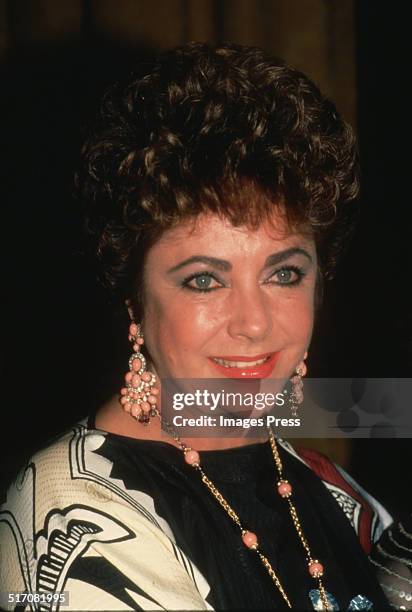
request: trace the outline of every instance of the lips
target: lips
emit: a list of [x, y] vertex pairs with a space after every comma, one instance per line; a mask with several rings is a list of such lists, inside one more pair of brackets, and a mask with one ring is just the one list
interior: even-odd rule
[[230, 378], [241, 378], [245, 379], [266, 378], [270, 376], [273, 370], [279, 354], [278, 351], [273, 353], [268, 353], [252, 356], [240, 356], [236, 355], [226, 356], [217, 356], [209, 357], [209, 360], [218, 372], [224, 376]]

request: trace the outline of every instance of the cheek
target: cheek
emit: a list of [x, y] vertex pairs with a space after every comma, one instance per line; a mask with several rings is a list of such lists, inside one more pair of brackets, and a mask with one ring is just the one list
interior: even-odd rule
[[290, 343], [309, 343], [313, 328], [314, 320], [314, 304], [313, 295], [309, 293], [302, 300], [302, 295], [297, 298], [291, 298], [284, 301], [277, 311], [277, 315], [274, 327], [276, 329], [277, 324], [282, 328]]
[[165, 299], [161, 296], [152, 295], [145, 312], [143, 327], [147, 348], [155, 360], [162, 360], [166, 354], [169, 361], [175, 362], [175, 356], [189, 353], [201, 347], [215, 330], [218, 320], [216, 311], [211, 311], [210, 305], [200, 303], [190, 299]]

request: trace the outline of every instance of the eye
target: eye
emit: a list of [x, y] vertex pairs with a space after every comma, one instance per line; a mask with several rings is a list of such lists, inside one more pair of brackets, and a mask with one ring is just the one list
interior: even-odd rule
[[195, 291], [204, 292], [208, 292], [217, 289], [223, 285], [210, 273], [198, 273], [190, 276], [183, 281], [182, 286], [188, 289]]
[[270, 277], [269, 282], [274, 282], [274, 284], [291, 286], [299, 284], [304, 276], [304, 272], [299, 268], [295, 266], [288, 266], [284, 267], [277, 271]]

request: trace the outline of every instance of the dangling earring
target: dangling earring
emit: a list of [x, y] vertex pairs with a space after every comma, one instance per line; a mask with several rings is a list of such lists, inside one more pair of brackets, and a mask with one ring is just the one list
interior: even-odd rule
[[307, 368], [304, 360], [306, 359], [308, 353], [305, 353], [304, 358], [299, 364], [296, 369], [294, 374], [291, 378], [292, 389], [289, 400], [291, 413], [293, 417], [297, 417], [297, 411], [299, 407], [302, 403], [304, 398], [303, 391], [303, 378], [307, 372]]
[[157, 406], [159, 393], [159, 389], [155, 386], [156, 382], [156, 377], [153, 373], [146, 370], [146, 360], [140, 350], [144, 342], [140, 324], [132, 322], [129, 328], [129, 339], [133, 344], [133, 353], [129, 360], [129, 372], [126, 373], [125, 378], [126, 386], [121, 389], [120, 403], [123, 409], [130, 414], [140, 422], [146, 425], [150, 422], [150, 418], [159, 415]]

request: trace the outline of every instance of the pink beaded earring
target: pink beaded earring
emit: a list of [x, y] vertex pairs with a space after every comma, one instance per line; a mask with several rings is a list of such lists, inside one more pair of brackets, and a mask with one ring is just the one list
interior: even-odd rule
[[308, 353], [305, 353], [303, 360], [299, 364], [296, 369], [294, 374], [291, 378], [292, 389], [289, 400], [290, 404], [291, 413], [293, 417], [297, 417], [297, 411], [300, 406], [303, 402], [304, 397], [303, 392], [303, 378], [307, 372], [307, 368], [304, 360], [306, 359]]
[[133, 344], [133, 353], [129, 360], [129, 371], [125, 376], [125, 387], [121, 388], [120, 403], [123, 409], [134, 417], [137, 421], [146, 425], [150, 423], [150, 418], [159, 414], [157, 406], [159, 393], [159, 389], [155, 386], [156, 382], [156, 377], [153, 373], [146, 370], [146, 360], [140, 350], [144, 342], [140, 324], [132, 322], [129, 328], [129, 339]]

